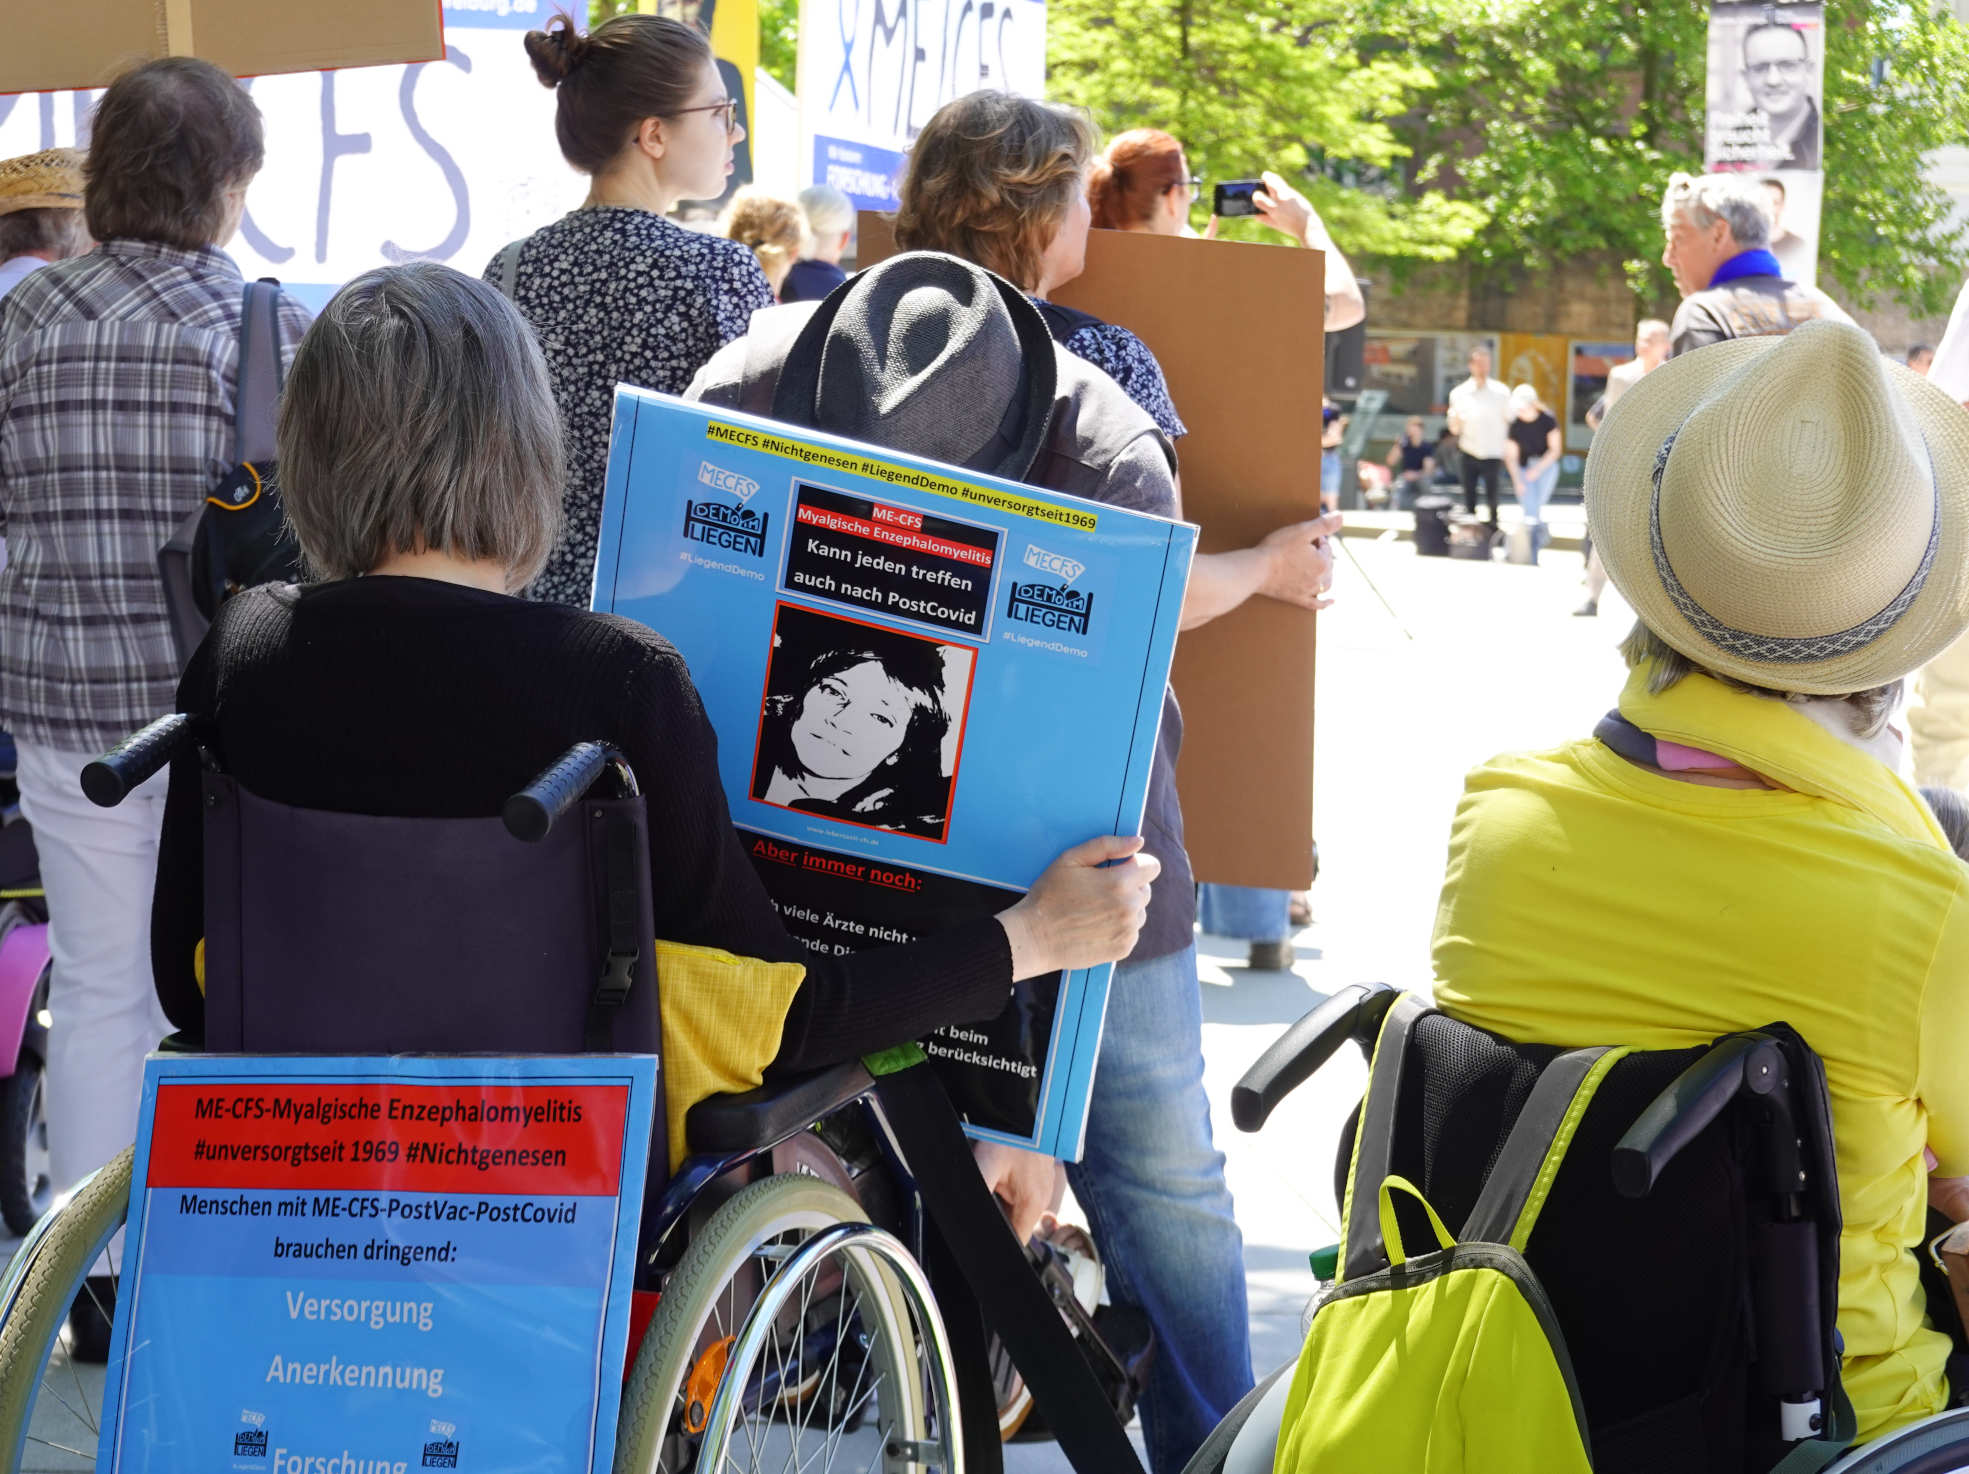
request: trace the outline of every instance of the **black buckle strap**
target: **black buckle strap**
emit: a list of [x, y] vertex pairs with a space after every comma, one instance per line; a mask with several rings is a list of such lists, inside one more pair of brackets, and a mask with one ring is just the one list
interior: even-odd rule
[[637, 839], [635, 826], [626, 814], [611, 809], [608, 816], [604, 847], [604, 881], [607, 893], [608, 947], [601, 976], [593, 993], [587, 1013], [585, 1047], [588, 1052], [611, 1051], [614, 1015], [630, 995], [644, 940], [637, 935], [640, 909], [635, 850]]

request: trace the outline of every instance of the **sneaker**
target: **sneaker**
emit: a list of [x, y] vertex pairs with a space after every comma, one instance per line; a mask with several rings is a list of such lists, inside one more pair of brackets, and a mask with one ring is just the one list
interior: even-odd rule
[[115, 1280], [107, 1276], [88, 1276], [82, 1291], [72, 1301], [68, 1316], [69, 1356], [73, 1362], [96, 1365], [106, 1364], [109, 1358], [112, 1322], [116, 1298]]
[[1597, 600], [1589, 598], [1578, 608], [1574, 612], [1575, 617], [1592, 617], [1597, 616], [1598, 612]]
[[1250, 943], [1247, 966], [1252, 971], [1290, 971], [1295, 959], [1294, 948], [1289, 940], [1274, 941], [1254, 941]]

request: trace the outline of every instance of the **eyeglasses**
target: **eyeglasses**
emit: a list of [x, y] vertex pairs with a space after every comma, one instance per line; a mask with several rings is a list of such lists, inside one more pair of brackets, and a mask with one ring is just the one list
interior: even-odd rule
[[725, 130], [728, 136], [737, 131], [736, 113], [739, 102], [738, 98], [728, 97], [713, 103], [675, 110], [679, 115], [698, 112], [723, 113]]
[[1796, 79], [1806, 71], [1807, 62], [1801, 59], [1788, 59], [1747, 64], [1745, 70], [1750, 76], [1767, 75], [1780, 76], [1787, 79]]
[[1188, 199], [1192, 202], [1199, 198], [1200, 192], [1205, 182], [1204, 175], [1194, 175], [1185, 179], [1176, 181], [1165, 187], [1167, 191], [1179, 188], [1187, 189]]

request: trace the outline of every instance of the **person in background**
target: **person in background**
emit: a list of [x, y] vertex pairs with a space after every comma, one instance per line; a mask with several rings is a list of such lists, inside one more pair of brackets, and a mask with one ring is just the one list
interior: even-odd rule
[[[1118, 134], [1090, 168], [1088, 186], [1092, 228], [1170, 235], [1192, 234], [1188, 219], [1204, 181], [1191, 173], [1179, 140], [1160, 130], [1143, 128]], [[1325, 332], [1336, 332], [1358, 324], [1366, 315], [1363, 295], [1346, 257], [1332, 241], [1312, 203], [1273, 172], [1263, 173], [1265, 187], [1252, 195], [1260, 220], [1305, 247], [1326, 253]], [[1217, 223], [1213, 217], [1205, 233], [1214, 238]]]
[[1771, 230], [1769, 248], [1779, 261], [1782, 273], [1786, 280], [1801, 281], [1813, 274], [1813, 262], [1810, 245], [1801, 237], [1787, 228], [1784, 218], [1788, 192], [1782, 180], [1773, 176], [1761, 180], [1767, 204]]
[[1684, 298], [1671, 325], [1671, 356], [1732, 338], [1785, 334], [1802, 322], [1818, 319], [1851, 321], [1826, 293], [1786, 279], [1777, 257], [1769, 249], [1771, 226], [1767, 199], [1751, 176], [1673, 174], [1663, 199], [1662, 218], [1666, 242], [1663, 258]]
[[1432, 484], [1453, 489], [1461, 486], [1461, 453], [1458, 447], [1456, 433], [1446, 424], [1438, 436], [1431, 453], [1435, 464]]
[[563, 12], [543, 31], [527, 32], [523, 44], [541, 83], [556, 91], [556, 134], [565, 159], [592, 180], [583, 206], [497, 253], [484, 276], [508, 294], [540, 338], [568, 437], [568, 482], [561, 539], [527, 593], [532, 598], [585, 607], [590, 605], [615, 385], [620, 382], [678, 394], [719, 347], [744, 333], [752, 313], [775, 299], [754, 253], [738, 242], [684, 228], [664, 218], [681, 200], [716, 199], [724, 193], [742, 128], [704, 34], [680, 22], [641, 13], [615, 16], [584, 35]]
[[83, 154], [76, 149], [60, 148], [0, 161], [0, 300], [32, 272], [48, 264], [84, 254], [94, 246], [83, 213]]
[[[51, 920], [50, 1049], [45, 1083], [53, 1186], [62, 1192], [133, 1141], [144, 1060], [169, 1028], [153, 994], [147, 942], [164, 799], [161, 779], [143, 785], [116, 809], [97, 808], [80, 794], [76, 777], [87, 761], [174, 709], [179, 670], [156, 553], [234, 463], [234, 405], [244, 280], [223, 248], [236, 232], [264, 155], [262, 119], [250, 96], [215, 65], [176, 56], [140, 65], [112, 82], [94, 109], [83, 209], [96, 251], [38, 267], [0, 305], [0, 518], [11, 556], [0, 574], [0, 721], [17, 738], [22, 812], [33, 826]], [[70, 1311], [77, 1357], [99, 1361], [107, 1354], [111, 1282], [93, 1283]], [[283, 297], [276, 320], [283, 345], [298, 343], [309, 320], [297, 303]]]
[[839, 263], [855, 238], [855, 205], [844, 192], [827, 185], [814, 185], [800, 191], [797, 199], [807, 225], [806, 248], [801, 259], [794, 263], [779, 291], [782, 302], [819, 300], [847, 279]]
[[1342, 483], [1343, 466], [1341, 449], [1350, 420], [1330, 399], [1323, 399], [1321, 449], [1321, 500], [1323, 511], [1336, 512]]
[[[1066, 1170], [1118, 1286], [1117, 1295], [1143, 1308], [1157, 1333], [1157, 1354], [1142, 1407], [1153, 1474], [1175, 1474], [1251, 1383], [1248, 1313], [1240, 1236], [1204, 1093], [1194, 899], [1173, 775], [1182, 717], [1171, 693], [1166, 700], [1146, 832], [1163, 869], [1139, 943], [1116, 971], [1091, 1099], [1084, 1159]], [[1059, 347], [1108, 374], [1166, 434], [1181, 433], [1158, 361], [1132, 332], [1045, 300], [1083, 270], [1091, 212], [1087, 190], [1095, 133], [1082, 113], [1039, 101], [988, 90], [957, 99], [936, 112], [916, 139], [900, 189], [895, 239], [903, 250], [943, 252], [980, 264], [1031, 296]], [[1313, 610], [1325, 606], [1338, 518], [1322, 517], [1281, 527], [1253, 547], [1196, 557], [1179, 622], [1193, 629], [1261, 594]], [[1180, 487], [1151, 509], [1180, 515]]]
[[1448, 399], [1447, 426], [1456, 434], [1461, 460], [1461, 480], [1466, 514], [1475, 516], [1478, 485], [1483, 487], [1493, 533], [1498, 527], [1498, 495], [1512, 411], [1509, 389], [1490, 377], [1492, 362], [1490, 348], [1481, 345], [1471, 350], [1468, 361], [1471, 376], [1453, 388]]
[[1536, 390], [1529, 382], [1516, 386], [1511, 393], [1512, 419], [1506, 432], [1505, 459], [1519, 501], [1523, 519], [1533, 530], [1533, 563], [1547, 536], [1542, 513], [1558, 479], [1562, 435], [1556, 418], [1540, 400]]
[[1395, 510], [1411, 510], [1416, 497], [1422, 494], [1430, 483], [1435, 469], [1434, 453], [1425, 436], [1424, 422], [1420, 416], [1411, 416], [1406, 422], [1401, 439], [1391, 448], [1387, 458], [1387, 466], [1396, 472], [1397, 480], [1391, 504]]
[[1935, 349], [1929, 344], [1915, 344], [1908, 349], [1905, 359], [1905, 366], [1917, 374], [1927, 376], [1935, 360]]
[[[1088, 170], [1088, 195], [1091, 227], [1165, 235], [1193, 234], [1188, 221], [1204, 181], [1192, 172], [1180, 142], [1166, 131], [1143, 127], [1116, 135]], [[1258, 970], [1289, 968], [1294, 954], [1289, 941], [1305, 902], [1285, 891], [1205, 884], [1199, 897], [1206, 931], [1249, 943], [1248, 966]], [[1357, 279], [1310, 202], [1275, 173], [1266, 172], [1265, 187], [1252, 195], [1260, 221], [1305, 246], [1325, 252], [1324, 332], [1335, 332], [1358, 324], [1366, 313]], [[1337, 504], [1342, 473], [1340, 445], [1345, 425], [1329, 402], [1323, 410], [1320, 495], [1322, 511], [1332, 512]], [[1138, 401], [1148, 405], [1150, 395], [1163, 394], [1160, 369], [1136, 382], [1131, 364], [1096, 358]], [[1152, 409], [1172, 438], [1183, 433], [1172, 406], [1167, 417]], [[1218, 223], [1213, 216], [1204, 234], [1214, 239]]]
[[776, 298], [799, 253], [805, 232], [804, 218], [798, 206], [755, 187], [738, 189], [720, 220], [720, 231], [725, 237], [745, 246], [754, 254]]
[[[1670, 343], [1670, 324], [1658, 319], [1644, 319], [1637, 325], [1634, 357], [1609, 371], [1606, 390], [1585, 413], [1588, 429], [1597, 433], [1608, 412], [1621, 396], [1644, 376], [1667, 359]], [[1574, 614], [1583, 617], [1597, 617], [1599, 598], [1607, 581], [1604, 566], [1593, 546], [1589, 529], [1583, 553], [1587, 598]]]

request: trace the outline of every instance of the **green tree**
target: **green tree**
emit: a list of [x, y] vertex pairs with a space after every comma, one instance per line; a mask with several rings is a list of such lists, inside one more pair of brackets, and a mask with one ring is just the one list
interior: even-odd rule
[[[1427, 66], [1393, 49], [1365, 56], [1357, 48], [1347, 0], [1110, 0], [1048, 0], [1049, 91], [1056, 100], [1083, 105], [1108, 134], [1139, 126], [1160, 127], [1181, 139], [1193, 171], [1215, 180], [1251, 177], [1270, 167], [1306, 191], [1349, 252], [1444, 259], [1471, 242], [1484, 222], [1481, 207], [1433, 188], [1405, 189], [1400, 166], [1409, 148], [1390, 125], [1436, 82]], [[1226, 234], [1255, 235], [1259, 227], [1242, 221]], [[1361, 181], [1351, 188], [1334, 175]]]
[[[1356, 41], [1365, 54], [1403, 54], [1430, 68], [1435, 87], [1392, 127], [1411, 153], [1411, 185], [1440, 189], [1483, 210], [1491, 222], [1460, 254], [1480, 271], [1540, 270], [1597, 252], [1621, 263], [1629, 284], [1645, 304], [1673, 299], [1672, 282], [1660, 264], [1659, 198], [1671, 172], [1701, 170], [1707, 8], [1680, 0], [1636, 0], [1627, 6], [1546, 4], [1525, 0], [1369, 0]], [[1826, 185], [1820, 245], [1821, 279], [1846, 302], [1866, 307], [1887, 294], [1920, 313], [1944, 312], [1955, 285], [1964, 236], [1948, 225], [1949, 201], [1924, 175], [1931, 150], [1960, 139], [1969, 80], [1969, 34], [1953, 16], [1890, 0], [1862, 0], [1831, 11], [1824, 104]]]

